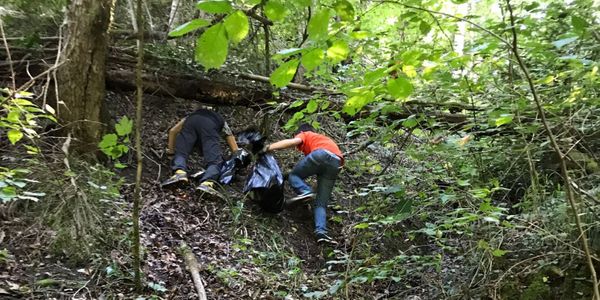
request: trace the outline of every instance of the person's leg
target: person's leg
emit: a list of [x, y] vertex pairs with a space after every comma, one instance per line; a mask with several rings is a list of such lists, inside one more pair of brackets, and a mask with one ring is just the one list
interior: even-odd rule
[[220, 137], [218, 128], [210, 118], [203, 118], [203, 126], [199, 128], [200, 137], [202, 145], [202, 151], [207, 168], [200, 181], [201, 182], [208, 180], [218, 181], [220, 174], [221, 165], [223, 164], [222, 149], [220, 143]]
[[318, 235], [327, 233], [326, 220], [326, 209], [330, 199], [339, 172], [340, 162], [329, 154], [324, 154], [319, 156], [319, 161], [322, 165], [323, 168], [321, 173], [317, 177], [317, 193], [313, 212], [314, 210], [315, 233]]
[[191, 116], [186, 119], [186, 120], [181, 131], [179, 133], [176, 138], [175, 149], [175, 154], [171, 163], [171, 168], [173, 171], [182, 170], [187, 172], [187, 159], [196, 144], [198, 137], [193, 127], [196, 120]]
[[306, 183], [304, 179], [319, 172], [319, 165], [315, 158], [315, 153], [313, 152], [306, 156], [296, 164], [292, 171], [289, 173], [288, 178], [290, 184], [296, 193], [296, 194], [300, 195], [312, 192], [312, 189]]

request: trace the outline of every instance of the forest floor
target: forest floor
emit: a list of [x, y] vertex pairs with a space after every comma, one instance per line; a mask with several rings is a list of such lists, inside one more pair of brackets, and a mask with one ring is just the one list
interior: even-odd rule
[[[191, 299], [197, 297], [191, 277], [187, 271], [179, 247], [181, 242], [188, 243], [199, 262], [208, 297], [212, 299], [294, 299], [321, 295], [332, 286], [327, 274], [332, 271], [343, 271], [343, 266], [326, 263], [343, 257], [351, 251], [352, 242], [345, 237], [342, 224], [352, 222], [348, 207], [357, 185], [342, 174], [339, 179], [328, 212], [330, 233], [340, 244], [334, 248], [317, 244], [313, 234], [313, 219], [309, 206], [302, 206], [276, 214], [264, 213], [257, 205], [246, 199], [242, 191], [248, 169], [241, 172], [231, 186], [221, 187], [226, 199], [205, 199], [195, 192], [193, 184], [186, 189], [162, 190], [158, 184], [169, 175], [168, 160], [161, 154], [166, 146], [166, 132], [178, 120], [194, 110], [195, 103], [184, 100], [151, 96], [147, 95], [144, 101], [144, 125], [143, 129], [144, 167], [142, 187], [143, 205], [141, 216], [141, 236], [143, 251], [143, 271], [146, 281], [146, 297], [166, 299]], [[17, 218], [2, 222], [10, 239], [7, 244], [6, 270], [0, 270], [0, 296], [8, 298], [105, 299], [134, 297], [130, 274], [131, 258], [128, 247], [114, 248], [108, 257], [95, 257], [89, 265], [71, 265], [66, 258], [51, 254], [45, 243], [54, 233], [41, 225], [30, 226], [31, 222]], [[129, 227], [135, 166], [133, 155], [130, 151], [129, 167], [119, 172], [127, 179], [121, 191], [122, 197], [114, 203], [118, 209], [110, 217]], [[220, 107], [219, 111], [226, 119], [234, 131], [238, 132], [252, 125], [258, 126], [263, 113], [246, 107]], [[111, 116], [115, 121], [123, 116], [134, 116], [133, 93], [109, 92], [107, 102]], [[289, 171], [301, 156], [296, 150], [278, 152], [276, 156], [283, 172]], [[344, 144], [346, 135], [334, 124], [323, 124], [327, 134]], [[278, 128], [286, 120], [273, 120], [273, 129], [269, 141], [288, 137]], [[381, 293], [361, 296], [366, 299], [383, 298], [391, 290], [383, 289]], [[200, 167], [202, 162], [198, 154], [194, 154], [189, 165]], [[6, 235], [4, 228], [0, 233], [0, 244]], [[125, 241], [121, 245], [130, 245], [123, 231]], [[286, 196], [291, 196], [291, 190], [286, 187]]]

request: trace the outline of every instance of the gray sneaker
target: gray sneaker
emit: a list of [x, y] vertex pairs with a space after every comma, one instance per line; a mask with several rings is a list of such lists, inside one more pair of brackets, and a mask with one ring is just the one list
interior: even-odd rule
[[315, 198], [315, 193], [310, 192], [306, 192], [306, 193], [301, 194], [287, 200], [286, 203], [288, 206], [303, 202], [307, 202]]
[[317, 233], [316, 235], [317, 239], [317, 243], [322, 244], [335, 245], [339, 244], [338, 243], [326, 234], [322, 233]]

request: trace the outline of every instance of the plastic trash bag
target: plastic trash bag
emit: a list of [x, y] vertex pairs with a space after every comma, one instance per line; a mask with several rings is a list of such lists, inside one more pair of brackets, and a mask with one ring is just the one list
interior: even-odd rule
[[236, 172], [239, 168], [243, 168], [249, 165], [251, 161], [251, 157], [249, 153], [242, 149], [242, 150], [238, 151], [228, 160], [222, 165], [220, 172], [219, 182], [224, 185], [231, 183], [234, 177]]
[[249, 150], [255, 154], [259, 152], [265, 145], [266, 138], [261, 135], [256, 129], [251, 128], [242, 132], [237, 135], [237, 143], [240, 145], [250, 145]]
[[283, 185], [284, 179], [276, 160], [271, 154], [263, 154], [258, 156], [257, 160], [247, 180], [244, 192], [249, 194], [252, 200], [258, 203], [263, 210], [273, 213], [277, 213], [283, 210], [284, 202]]

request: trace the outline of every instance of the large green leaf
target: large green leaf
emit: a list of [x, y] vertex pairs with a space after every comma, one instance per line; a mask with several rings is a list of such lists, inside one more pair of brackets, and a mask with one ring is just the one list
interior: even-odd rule
[[344, 105], [343, 112], [351, 116], [355, 115], [359, 111], [366, 105], [372, 101], [375, 97], [375, 93], [371, 91], [367, 91], [362, 93], [355, 95], [349, 98]]
[[299, 4], [304, 7], [312, 5], [312, 0], [296, 0], [298, 4]]
[[104, 135], [103, 138], [99, 144], [99, 148], [104, 149], [108, 149], [113, 147], [117, 144], [118, 136], [115, 134], [106, 134], [108, 135]]
[[330, 14], [330, 9], [322, 9], [314, 14], [311, 18], [309, 22], [307, 31], [310, 39], [314, 41], [320, 41], [326, 39], [328, 36], [328, 30]]
[[397, 99], [402, 99], [408, 97], [413, 91], [413, 87], [410, 81], [402, 76], [398, 78], [389, 80], [387, 84], [388, 93], [392, 96]]
[[206, 20], [202, 19], [195, 19], [191, 21], [190, 21], [179, 26], [167, 34], [171, 37], [178, 37], [195, 30], [206, 26], [210, 25], [210, 22]]
[[227, 17], [224, 21], [224, 25], [226, 29], [229, 40], [236, 44], [243, 40], [247, 35], [249, 31], [249, 25], [248, 18], [244, 12], [238, 10]]
[[275, 22], [280, 21], [284, 19], [287, 13], [287, 10], [285, 6], [280, 2], [276, 0], [271, 0], [266, 3], [266, 4], [264, 8], [265, 15], [271, 20]]
[[125, 116], [118, 122], [120, 123], [115, 124], [115, 129], [118, 135], [121, 136], [125, 136], [131, 133], [133, 126], [133, 121], [127, 118], [129, 117]]
[[219, 68], [226, 60], [228, 49], [228, 41], [225, 32], [225, 28], [222, 23], [218, 23], [205, 31], [197, 40], [195, 54], [195, 60], [206, 68], [208, 69], [215, 68]]
[[341, 19], [343, 21], [353, 21], [355, 12], [354, 8], [350, 2], [346, 0], [339, 0], [334, 4], [334, 8], [337, 14]]
[[309, 113], [313, 113], [317, 110], [318, 106], [318, 102], [314, 99], [311, 99], [307, 105], [306, 108], [306, 112]]
[[277, 68], [271, 75], [269, 81], [274, 85], [279, 88], [286, 86], [293, 78], [293, 77], [296, 72], [299, 63], [299, 59], [293, 59], [284, 63]]
[[323, 62], [325, 55], [323, 50], [318, 48], [312, 50], [308, 52], [302, 56], [302, 65], [306, 68], [307, 72], [312, 70], [318, 66]]
[[336, 64], [340, 62], [346, 58], [350, 51], [348, 45], [345, 41], [341, 40], [336, 40], [332, 45], [332, 46], [328, 48], [327, 52], [327, 56], [332, 62], [332, 63]]
[[196, 6], [199, 9], [209, 13], [228, 13], [232, 11], [233, 10], [232, 6], [230, 2], [226, 0], [207, 0], [205, 1], [199, 1]]
[[12, 129], [8, 131], [7, 135], [9, 140], [13, 145], [17, 142], [23, 138], [23, 134], [21, 131], [13, 129]]
[[6, 120], [12, 123], [19, 123], [20, 115], [21, 115], [19, 111], [14, 110], [9, 112], [6, 118]]

